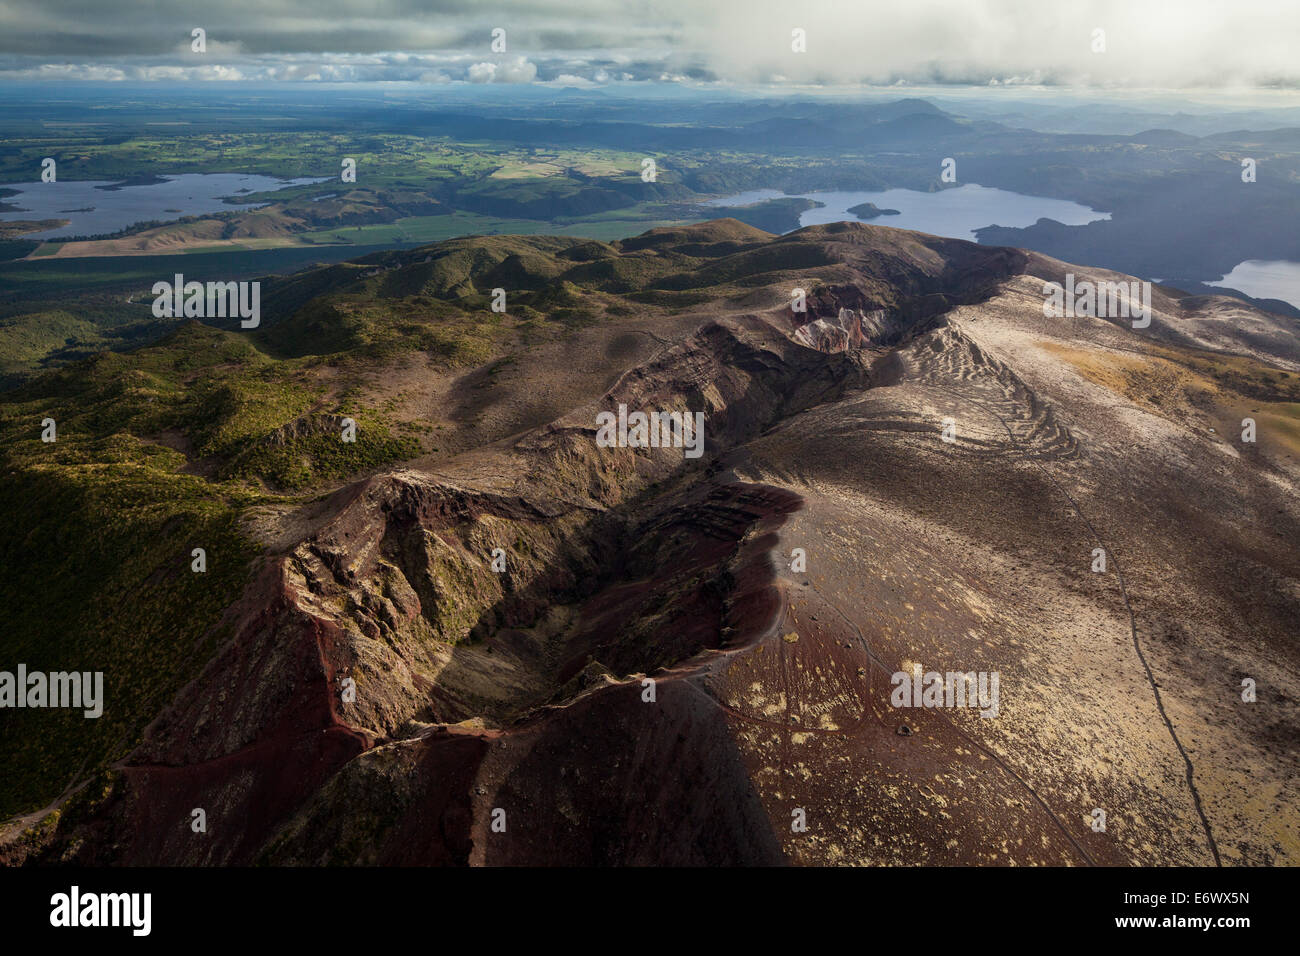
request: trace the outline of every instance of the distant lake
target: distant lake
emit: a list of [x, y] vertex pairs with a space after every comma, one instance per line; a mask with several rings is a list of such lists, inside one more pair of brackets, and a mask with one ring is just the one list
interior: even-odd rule
[[871, 224], [910, 229], [947, 237], [976, 240], [975, 230], [992, 225], [1017, 228], [1033, 225], [1039, 218], [1048, 218], [1066, 225], [1083, 225], [1094, 221], [1110, 219], [1110, 215], [1071, 201], [1025, 195], [995, 188], [969, 184], [934, 192], [898, 189], [875, 192], [839, 191], [797, 193], [793, 196], [771, 189], [753, 190], [710, 201], [704, 205], [739, 206], [780, 198], [805, 198], [823, 203], [824, 207], [804, 211], [800, 217], [800, 227], [842, 221], [861, 221], [848, 208], [870, 201], [882, 209], [896, 209], [901, 214], [884, 216], [865, 221]]
[[0, 221], [58, 219], [69, 219], [71, 224], [62, 228], [27, 234], [22, 238], [48, 239], [69, 236], [113, 233], [139, 222], [172, 221], [186, 216], [257, 208], [265, 203], [231, 205], [222, 200], [249, 193], [269, 191], [324, 181], [319, 178], [283, 179], [258, 175], [230, 174], [183, 174], [164, 177], [157, 183], [119, 185], [112, 181], [59, 181], [54, 183], [28, 182], [0, 184], [0, 188], [18, 190], [18, 195], [0, 196], [0, 203], [18, 207], [14, 209], [0, 209]]
[[1206, 286], [1226, 287], [1236, 289], [1254, 298], [1280, 299], [1300, 309], [1300, 263], [1285, 261], [1247, 260], [1238, 264], [1220, 280], [1204, 282]]

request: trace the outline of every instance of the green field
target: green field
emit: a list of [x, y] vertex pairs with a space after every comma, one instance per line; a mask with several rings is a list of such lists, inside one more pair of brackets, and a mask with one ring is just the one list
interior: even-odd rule
[[423, 244], [469, 235], [568, 235], [607, 240], [626, 238], [656, 227], [681, 223], [686, 220], [649, 218], [643, 219], [595, 217], [566, 223], [553, 223], [522, 219], [506, 219], [464, 212], [455, 212], [448, 215], [404, 218], [391, 223], [355, 227], [303, 234], [300, 238], [306, 242], [325, 245], [348, 244]]

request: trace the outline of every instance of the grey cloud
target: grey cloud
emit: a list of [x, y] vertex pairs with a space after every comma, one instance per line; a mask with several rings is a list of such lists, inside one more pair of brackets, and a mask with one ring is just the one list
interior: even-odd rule
[[[597, 81], [629, 74], [640, 80], [666, 75], [739, 83], [849, 84], [934, 83], [1033, 83], [1137, 88], [1254, 85], [1300, 86], [1300, 8], [1288, 0], [1181, 0], [1094, 0], [1065, 4], [1028, 0], [909, 0], [899, 3], [800, 0], [448, 0], [215, 0], [203, 6], [182, 0], [0, 0], [0, 53], [23, 58], [17, 76], [119, 73], [130, 78], [243, 78], [470, 79], [469, 70], [514, 82]], [[194, 26], [203, 26], [213, 47], [202, 60], [177, 56]], [[490, 52], [491, 29], [505, 27], [510, 48], [505, 56]], [[791, 29], [807, 31], [807, 53], [791, 51]], [[1092, 51], [1093, 29], [1105, 30], [1106, 52]], [[512, 69], [506, 58], [524, 56], [536, 71]], [[223, 43], [241, 52], [220, 52]]]

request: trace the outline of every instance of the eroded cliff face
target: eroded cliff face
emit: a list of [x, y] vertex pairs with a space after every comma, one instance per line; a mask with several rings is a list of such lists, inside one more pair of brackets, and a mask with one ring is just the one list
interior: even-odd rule
[[[768, 553], [771, 532], [799, 500], [786, 492], [718, 478], [711, 464], [720, 454], [794, 411], [868, 383], [866, 364], [855, 355], [822, 356], [798, 347], [755, 316], [708, 324], [689, 340], [619, 378], [598, 406], [704, 411], [706, 456], [692, 462], [677, 448], [601, 448], [595, 442], [595, 407], [579, 410], [543, 429], [469, 455], [440, 475], [401, 470], [372, 477], [333, 494], [308, 537], [285, 553], [269, 557], [242, 602], [230, 611], [235, 637], [150, 728], [145, 740], [117, 771], [116, 783], [75, 840], [74, 858], [98, 862], [247, 863], [275, 840], [269, 859], [297, 859], [323, 852], [317, 818], [361, 779], [378, 774], [408, 797], [434, 763], [440, 779], [477, 780], [491, 742], [552, 738], [551, 722], [572, 723], [571, 704], [593, 692], [640, 700], [639, 675], [700, 666], [704, 655], [757, 640], [774, 626], [778, 605]], [[412, 859], [407, 840], [367, 847], [374, 859]], [[466, 794], [447, 793], [437, 805], [464, 824]], [[462, 833], [433, 857], [464, 861], [469, 836]], [[209, 832], [199, 841], [186, 823], [195, 807], [206, 811]], [[734, 759], [731, 789], [743, 797], [745, 776]], [[677, 731], [665, 727], [659, 757], [674, 749]], [[130, 831], [143, 837], [121, 845], [113, 835]]]

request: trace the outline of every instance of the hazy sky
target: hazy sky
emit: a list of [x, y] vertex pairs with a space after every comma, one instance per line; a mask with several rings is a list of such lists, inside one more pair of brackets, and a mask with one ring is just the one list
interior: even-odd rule
[[[575, 85], [631, 80], [796, 84], [997, 83], [1180, 89], [1207, 86], [1276, 86], [1300, 89], [1300, 2], [1291, 0], [829, 0], [328, 0], [0, 0], [0, 79], [221, 80], [546, 82]], [[198, 26], [207, 31], [207, 53], [191, 53], [191, 31]], [[491, 52], [492, 29], [506, 30], [506, 53]], [[792, 51], [792, 30], [806, 30], [806, 52]], [[1104, 52], [1093, 52], [1097, 29], [1104, 30]]]

